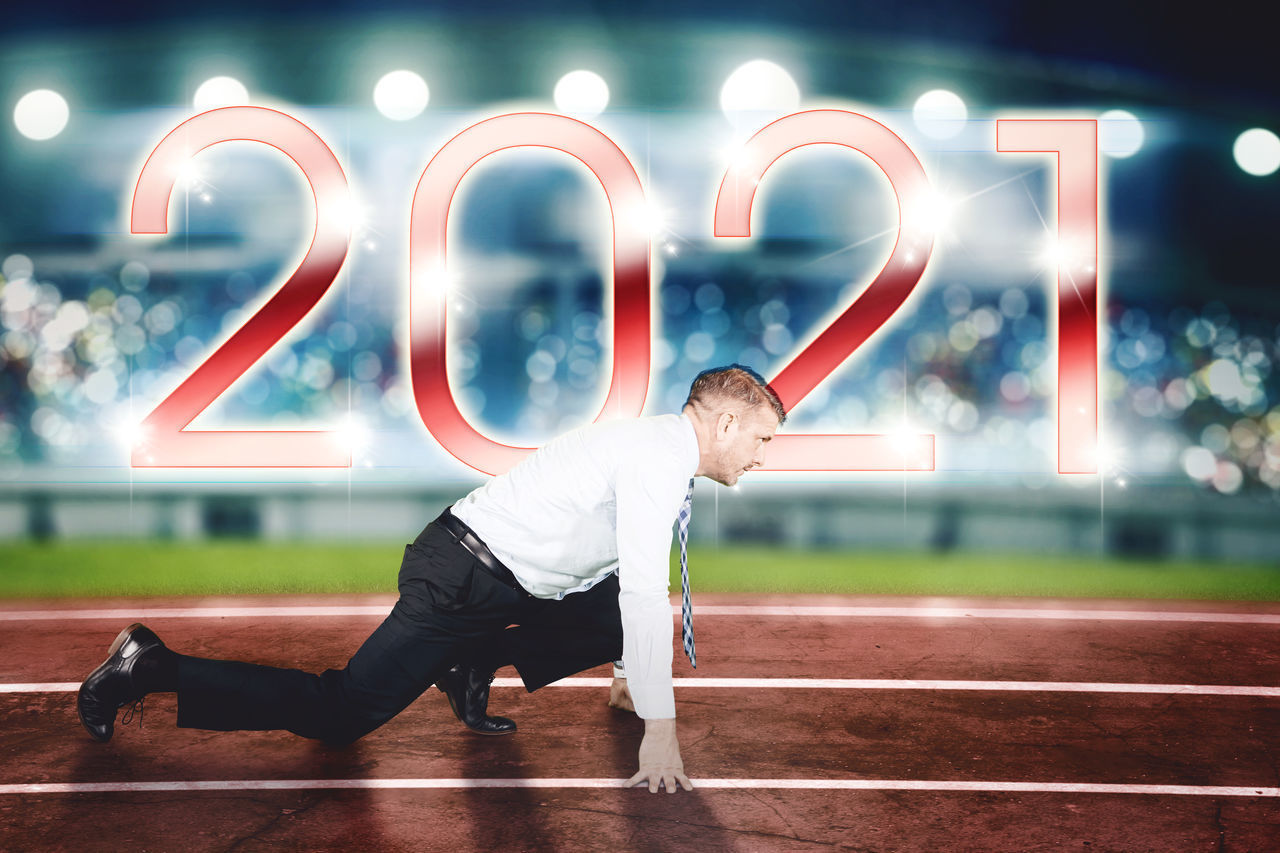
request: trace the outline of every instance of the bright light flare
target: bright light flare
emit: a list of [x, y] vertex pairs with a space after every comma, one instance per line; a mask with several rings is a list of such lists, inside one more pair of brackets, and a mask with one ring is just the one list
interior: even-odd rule
[[1123, 462], [1127, 450], [1109, 439], [1104, 435], [1099, 435], [1097, 442], [1093, 450], [1093, 460], [1095, 464], [1095, 468], [1099, 475], [1104, 476], [1124, 471]]
[[349, 234], [354, 233], [364, 227], [368, 220], [369, 212], [367, 207], [358, 203], [351, 194], [347, 192], [340, 200], [333, 203], [327, 211], [342, 231]]
[[373, 431], [363, 419], [353, 414], [348, 414], [331, 433], [333, 440], [340, 448], [354, 456], [361, 453], [373, 445]]
[[1233, 156], [1238, 166], [1248, 174], [1261, 177], [1269, 175], [1280, 169], [1280, 137], [1271, 131], [1263, 128], [1253, 128], [1240, 133], [1233, 146]]
[[632, 206], [626, 215], [619, 218], [619, 225], [625, 224], [654, 239], [660, 238], [667, 233], [670, 211], [662, 207], [650, 198], [642, 204]]
[[247, 88], [237, 79], [227, 76], [216, 76], [205, 81], [197, 89], [193, 97], [193, 106], [197, 109], [203, 111], [226, 106], [243, 106], [249, 104], [249, 94]]
[[414, 118], [424, 111], [429, 101], [429, 87], [422, 77], [410, 70], [398, 70], [386, 73], [374, 87], [373, 98], [376, 107], [381, 114], [393, 120], [404, 121]]
[[943, 89], [935, 89], [922, 94], [915, 102], [912, 112], [914, 122], [921, 133], [935, 139], [947, 139], [957, 136], [963, 131], [967, 121], [967, 108], [965, 103], [956, 93]]
[[115, 444], [131, 453], [136, 449], [145, 449], [152, 439], [151, 430], [140, 420], [126, 415], [117, 417], [108, 423], [108, 431]]
[[1061, 270], [1070, 276], [1078, 274], [1091, 274], [1094, 270], [1092, 259], [1084, 248], [1071, 241], [1062, 241], [1051, 235], [1047, 235], [1042, 249], [1038, 256], [1039, 262], [1049, 270]]
[[600, 75], [588, 70], [574, 70], [562, 76], [555, 86], [553, 97], [557, 108], [562, 113], [582, 119], [592, 118], [603, 112], [609, 103], [610, 93], [607, 83]]
[[48, 89], [38, 89], [25, 94], [16, 104], [13, 115], [14, 124], [20, 133], [30, 139], [37, 141], [45, 141], [60, 134], [69, 121], [69, 108], [66, 100], [59, 93]]
[[959, 205], [956, 200], [935, 191], [930, 191], [919, 198], [912, 208], [915, 211], [913, 225], [933, 235], [941, 234], [949, 228], [952, 218]]

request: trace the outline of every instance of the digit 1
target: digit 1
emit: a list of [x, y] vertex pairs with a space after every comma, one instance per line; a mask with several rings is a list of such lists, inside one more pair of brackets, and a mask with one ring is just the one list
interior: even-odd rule
[[316, 225], [312, 243], [302, 261], [278, 292], [168, 396], [142, 421], [140, 438], [131, 451], [132, 467], [350, 467], [350, 453], [337, 444], [333, 433], [322, 431], [188, 431], [184, 429], [316, 305], [336, 276], [345, 259], [350, 235], [339, 211], [347, 197], [347, 180], [333, 152], [309, 127], [282, 112], [260, 107], [229, 107], [202, 113], [180, 124], [157, 145], [141, 170], [131, 205], [131, 231], [136, 234], [167, 234], [168, 205], [182, 166], [199, 151], [222, 142], [240, 140], [261, 142], [281, 150], [299, 166], [312, 187], [316, 208]]
[[1057, 397], [1059, 474], [1098, 472], [1098, 331], [1098, 162], [1097, 121], [1092, 119], [1000, 119], [996, 124], [997, 151], [1050, 153], [1057, 156], [1057, 284], [1058, 390]]
[[500, 474], [524, 458], [534, 448], [514, 447], [492, 440], [475, 429], [460, 412], [447, 378], [447, 232], [449, 208], [463, 176], [483, 158], [502, 150], [520, 147], [545, 147], [574, 156], [591, 170], [603, 188], [612, 213], [613, 354], [610, 386], [598, 420], [608, 417], [632, 417], [640, 415], [648, 390], [650, 365], [649, 237], [645, 226], [643, 189], [631, 162], [612, 140], [588, 124], [560, 115], [518, 112], [484, 120], [459, 133], [435, 154], [420, 178], [412, 201], [410, 232], [410, 367], [415, 400], [423, 424], [443, 447], [462, 462], [484, 473]]
[[[827, 327], [790, 360], [771, 383], [788, 412], [832, 372], [888, 320], [916, 286], [930, 256], [933, 238], [929, 225], [928, 207], [931, 194], [926, 173], [910, 148], [888, 128], [863, 115], [841, 110], [814, 110], [787, 115], [757, 132], [726, 172], [717, 195], [714, 232], [716, 237], [749, 237], [751, 210], [757, 185], [771, 165], [788, 152], [807, 145], [838, 144], [868, 155], [889, 179], [899, 206], [899, 233], [888, 261], [872, 283]], [[930, 434], [895, 436], [872, 434], [837, 435], [780, 434], [772, 440], [764, 469], [823, 471], [934, 470], [934, 436]]]

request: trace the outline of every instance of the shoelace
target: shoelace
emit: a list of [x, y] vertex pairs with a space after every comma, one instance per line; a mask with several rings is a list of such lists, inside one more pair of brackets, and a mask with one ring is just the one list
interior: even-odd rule
[[130, 725], [136, 713], [140, 731], [143, 726], [143, 713], [145, 696], [130, 704], [128, 709], [121, 718], [120, 723], [123, 726]]

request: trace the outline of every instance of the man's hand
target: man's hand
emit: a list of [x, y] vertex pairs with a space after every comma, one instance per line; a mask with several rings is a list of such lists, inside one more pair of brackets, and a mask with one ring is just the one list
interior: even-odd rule
[[635, 709], [626, 679], [614, 678], [610, 686], [610, 693], [608, 703], [609, 707], [634, 713]]
[[663, 784], [669, 794], [675, 794], [677, 781], [687, 790], [692, 790], [693, 786], [684, 772], [677, 739], [675, 719], [651, 719], [645, 721], [646, 728], [639, 750], [639, 771], [625, 783], [625, 787], [632, 787], [643, 782], [647, 782], [650, 793], [656, 793]]

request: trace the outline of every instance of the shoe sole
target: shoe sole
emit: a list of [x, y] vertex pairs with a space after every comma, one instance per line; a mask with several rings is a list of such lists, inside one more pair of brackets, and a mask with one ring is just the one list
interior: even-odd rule
[[[82, 684], [92, 679], [105, 669], [135, 629], [143, 627], [140, 623], [133, 623], [121, 631], [114, 640], [110, 647], [107, 659], [90, 673], [84, 680]], [[93, 740], [97, 742], [108, 742], [111, 738], [111, 733], [105, 738], [101, 738], [94, 734], [84, 719], [78, 700], [77, 703], [77, 715], [83, 727]]]

